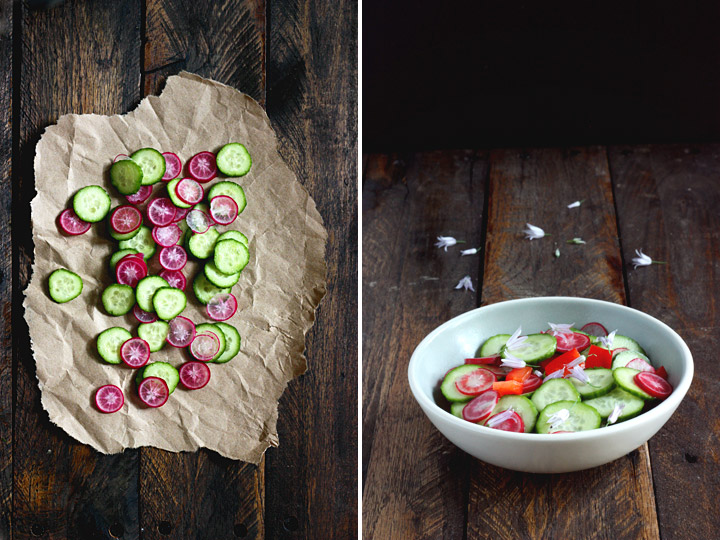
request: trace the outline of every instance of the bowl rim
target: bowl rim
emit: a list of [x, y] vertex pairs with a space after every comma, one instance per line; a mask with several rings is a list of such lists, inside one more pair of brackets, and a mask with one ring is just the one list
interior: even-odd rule
[[[668, 417], [660, 426], [666, 421], [685, 396], [691, 384], [694, 373], [694, 365], [691, 352], [684, 340], [668, 325], [656, 318], [643, 312], [625, 305], [591, 298], [566, 296], [540, 296], [508, 300], [485, 305], [463, 313], [443, 323], [423, 338], [412, 353], [408, 368], [408, 380], [413, 395], [420, 406], [426, 411], [435, 409], [443, 420], [459, 428], [478, 434], [480, 440], [483, 436], [489, 436], [510, 441], [533, 441], [560, 444], [569, 440], [590, 440], [612, 435], [620, 436], [637, 428], [642, 424], [653, 423], [653, 419], [659, 422], [664, 415]], [[555, 434], [519, 433], [497, 430], [466, 421], [453, 415], [436, 404], [432, 398], [427, 396], [416, 379], [416, 366], [423, 351], [436, 336], [450, 328], [461, 324], [467, 319], [473, 318], [477, 313], [499, 305], [526, 304], [541, 303], [549, 300], [607, 305], [619, 310], [629, 312], [656, 324], [669, 333], [678, 344], [683, 352], [683, 360], [686, 366], [684, 373], [670, 396], [651, 410], [625, 421], [598, 429], [578, 432]]]

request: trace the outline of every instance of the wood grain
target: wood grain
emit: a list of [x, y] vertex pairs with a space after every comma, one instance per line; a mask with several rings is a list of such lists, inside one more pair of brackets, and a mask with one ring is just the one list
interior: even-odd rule
[[[720, 373], [714, 339], [720, 327], [720, 273], [717, 268], [720, 249], [720, 185], [717, 180], [720, 169], [720, 144], [707, 145], [681, 145], [614, 147], [609, 150], [609, 158], [615, 185], [615, 190], [631, 306], [658, 318], [676, 330], [690, 347], [695, 363], [695, 376], [687, 396], [665, 426], [649, 441], [662, 538], [704, 539], [718, 536], [720, 529], [720, 514], [701, 510], [715, 508], [720, 491], [720, 454], [716, 451], [720, 437]], [[642, 249], [655, 260], [667, 261], [668, 265], [655, 265], [633, 269], [630, 263], [636, 249]]]
[[129, 110], [139, 100], [140, 1], [122, 3], [70, 2], [48, 11], [30, 11], [25, 4], [21, 8], [21, 52], [19, 130], [19, 157], [14, 167], [12, 229], [15, 269], [12, 319], [15, 362], [17, 370], [13, 449], [14, 472], [13, 527], [16, 539], [37, 535], [46, 538], [106, 538], [112, 533], [128, 538], [139, 537], [137, 499], [137, 451], [106, 456], [76, 442], [51, 423], [41, 406], [26, 324], [22, 316], [22, 290], [27, 286], [33, 250], [29, 203], [34, 194], [33, 179], [33, 159], [36, 143], [43, 129], [65, 113], [87, 113], [112, 114]]
[[407, 381], [407, 367], [412, 351], [427, 333], [444, 321], [477, 306], [477, 294], [453, 289], [461, 277], [470, 275], [477, 289], [481, 257], [460, 257], [457, 246], [446, 252], [432, 245], [438, 235], [452, 236], [474, 245], [480, 245], [487, 165], [486, 156], [468, 151], [434, 152], [402, 157], [399, 163], [396, 157], [371, 156], [364, 179], [363, 285], [363, 333], [365, 422], [364, 439], [372, 439], [372, 446], [365, 442], [363, 460], [368, 460], [363, 496], [363, 537], [376, 539], [409, 538], [418, 539], [463, 538], [466, 516], [467, 474], [470, 458], [445, 439], [430, 423], [412, 397]]
[[357, 319], [358, 313], [357, 200], [357, 1], [314, 2], [307, 0], [280, 0], [269, 3], [268, 15], [269, 35], [267, 69], [267, 110], [278, 134], [280, 153], [315, 200], [329, 234], [326, 256], [328, 294], [318, 310], [316, 323], [306, 337], [307, 373], [289, 384], [280, 401], [278, 426], [280, 447], [269, 450], [266, 459], [266, 538], [349, 538], [357, 536], [357, 413], [358, 401]]
[[[625, 296], [610, 177], [604, 148], [589, 147], [576, 149], [500, 150], [492, 152], [489, 188], [489, 208], [482, 303], [489, 304], [513, 298], [548, 295], [583, 296], [621, 303], [625, 301]], [[591, 470], [559, 475], [532, 475], [504, 470], [476, 460], [471, 461], [467, 538], [581, 538], [586, 539], [659, 538], [648, 452], [645, 445], [620, 460]], [[530, 241], [524, 239], [521, 232], [527, 222], [539, 226], [552, 236]], [[567, 245], [565, 240], [578, 236], [587, 241], [585, 245]], [[581, 209], [566, 209], [568, 203], [583, 199]], [[560, 258], [552, 256], [556, 247], [560, 248]]]

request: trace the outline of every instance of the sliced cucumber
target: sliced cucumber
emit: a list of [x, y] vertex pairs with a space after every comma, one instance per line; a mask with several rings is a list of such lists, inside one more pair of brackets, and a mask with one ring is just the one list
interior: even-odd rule
[[162, 349], [165, 344], [169, 329], [169, 326], [167, 322], [159, 320], [151, 323], [144, 323], [139, 325], [137, 332], [139, 337], [143, 339], [148, 343], [151, 352], [156, 352]]
[[225, 288], [234, 286], [238, 281], [241, 273], [230, 274], [230, 275], [220, 272], [212, 261], [208, 261], [204, 266], [203, 271], [209, 282], [218, 287]]
[[644, 350], [637, 341], [629, 337], [621, 335], [615, 335], [613, 341], [612, 346], [614, 349], [621, 348], [626, 348], [629, 350], [638, 352], [644, 354], [646, 354]]
[[112, 327], [99, 334], [97, 340], [97, 350], [101, 357], [107, 362], [113, 364], [117, 364], [121, 363], [120, 349], [123, 343], [133, 337], [128, 330], [120, 327]]
[[216, 164], [219, 171], [228, 176], [235, 177], [243, 176], [247, 174], [251, 168], [252, 162], [251, 156], [245, 146], [239, 143], [229, 143], [222, 147], [216, 156]]
[[585, 370], [585, 372], [589, 379], [589, 383], [584, 383], [573, 377], [568, 378], [583, 399], [597, 398], [611, 391], [615, 386], [615, 382], [612, 374], [612, 370], [604, 368], [590, 368]]
[[238, 207], [238, 214], [242, 212], [245, 208], [247, 203], [243, 188], [235, 182], [229, 181], [221, 181], [212, 186], [208, 193], [208, 200], [212, 200], [214, 197], [222, 195], [229, 196], [234, 200]]
[[143, 253], [143, 257], [146, 261], [155, 254], [156, 244], [152, 237], [152, 232], [150, 228], [142, 224], [136, 235], [129, 239], [120, 241], [118, 245], [120, 249], [134, 249], [138, 252]]
[[243, 244], [247, 247], [249, 247], [249, 241], [246, 235], [238, 231], [234, 230], [228, 230], [223, 233], [219, 236], [218, 240], [233, 239], [238, 241]]
[[189, 236], [187, 243], [188, 251], [193, 255], [199, 259], [205, 259], [211, 256], [220, 235], [215, 228], [211, 228], [203, 234], [193, 233]]
[[571, 382], [565, 379], [551, 379], [546, 381], [536, 390], [531, 399], [533, 403], [539, 411], [543, 411], [548, 405], [557, 401], [580, 401], [580, 395]]
[[180, 208], [191, 208], [193, 205], [186, 203], [180, 199], [176, 192], [176, 185], [182, 180], [181, 176], [168, 182], [167, 187], [168, 197], [170, 198], [174, 205]]
[[93, 223], [98, 222], [105, 218], [110, 209], [111, 203], [110, 197], [102, 187], [95, 185], [91, 185], [81, 189], [73, 196], [73, 209], [79, 218], [84, 221]]
[[637, 351], [629, 350], [627, 351], [623, 351], [617, 354], [613, 360], [611, 368], [614, 370], [620, 367], [626, 367], [628, 363], [637, 358], [639, 358], [645, 361], [649, 364], [652, 365], [648, 357], [642, 353]]
[[114, 273], [117, 264], [121, 259], [127, 255], [132, 254], [136, 254], [139, 252], [134, 249], [122, 249], [117, 251], [111, 256], [110, 261], [110, 267], [112, 272]]
[[181, 314], [187, 305], [187, 301], [185, 293], [181, 290], [173, 287], [168, 286], [159, 288], [152, 297], [152, 304], [155, 312], [160, 319], [166, 320], [170, 320]]
[[170, 394], [174, 391], [178, 384], [180, 379], [178, 370], [173, 366], [166, 362], [154, 362], [147, 365], [141, 370], [142, 374], [140, 381], [147, 377], [157, 377], [162, 379], [166, 382]]
[[451, 408], [450, 412], [459, 418], [464, 419], [463, 415], [462, 413], [464, 408], [467, 404], [467, 402], [454, 402], [452, 403], [451, 404]]
[[242, 271], [249, 261], [249, 252], [247, 247], [236, 240], [231, 239], [219, 240], [215, 245], [213, 256], [213, 261], [220, 272], [227, 274], [234, 274]]
[[208, 323], [204, 323], [196, 326], [196, 335], [207, 333], [211, 333], [216, 336], [219, 341], [220, 345], [218, 352], [209, 362], [217, 362], [225, 351], [227, 346], [227, 341], [224, 332], [215, 324]]
[[108, 225], [107, 229], [110, 235], [114, 240], [119, 241], [128, 240], [136, 236], [140, 231], [140, 227], [139, 227], [132, 231], [128, 233], [119, 233], [115, 231]]
[[49, 275], [48, 282], [49, 294], [52, 300], [58, 303], [65, 303], [79, 296], [83, 289], [83, 282], [80, 276], [70, 271], [61, 268], [54, 271]]
[[584, 401], [585, 404], [594, 408], [604, 420], [609, 417], [616, 405], [625, 405], [618, 418], [618, 421], [626, 420], [635, 416], [641, 412], [644, 406], [644, 400], [633, 395], [620, 388], [615, 387], [611, 392], [602, 396]]
[[537, 409], [531, 400], [526, 397], [518, 395], [506, 395], [501, 397], [491, 415], [491, 416], [506, 410], [511, 409], [522, 417], [524, 424], [524, 433], [532, 432], [535, 426], [538, 413]]
[[105, 289], [102, 294], [102, 302], [105, 310], [109, 315], [118, 316], [124, 315], [130, 311], [135, 304], [135, 291], [128, 285], [116, 284], [112, 284]]
[[642, 399], [648, 401], [654, 400], [655, 398], [644, 391], [634, 383], [634, 378], [640, 371], [631, 368], [621, 367], [613, 370], [613, 376], [616, 382], [617, 386], [629, 393]]
[[[522, 345], [510, 351], [515, 357], [524, 361], [529, 364], [537, 364], [542, 361], [551, 357], [555, 354], [557, 343], [556, 339], [553, 335], [549, 334], [529, 334]], [[505, 358], [505, 348], [501, 353]]]
[[558, 431], [568, 431], [573, 432], [590, 430], [599, 428], [602, 421], [600, 414], [594, 408], [580, 402], [563, 400], [550, 404], [541, 411], [538, 417], [536, 425], [536, 432], [545, 434], [550, 433], [551, 423], [548, 422], [552, 415], [559, 412], [564, 409], [568, 411], [569, 417], [564, 421], [553, 426], [553, 432]]
[[193, 282], [193, 291], [198, 301], [205, 305], [216, 295], [222, 293], [229, 293], [231, 289], [229, 288], [221, 288], [217, 287], [208, 281], [204, 273], [199, 272]]
[[478, 357], [487, 357], [500, 354], [501, 351], [507, 341], [512, 336], [509, 334], [499, 334], [489, 338], [481, 345], [476, 353]]
[[443, 381], [440, 388], [442, 393], [449, 402], [467, 402], [475, 397], [463, 394], [457, 390], [456, 381], [466, 374], [476, 370], [480, 367], [476, 365], [466, 364], [457, 367], [448, 372]]
[[147, 276], [139, 281], [136, 286], [135, 292], [138, 306], [146, 312], [150, 312], [154, 311], [153, 302], [153, 296], [157, 290], [163, 287], [170, 287], [166, 280], [158, 276]]
[[110, 169], [110, 178], [111, 182], [122, 195], [129, 195], [137, 193], [142, 184], [143, 176], [143, 170], [137, 163], [129, 159], [123, 159], [113, 163]]
[[166, 167], [165, 159], [160, 152], [152, 148], [143, 148], [130, 155], [130, 159], [138, 165], [142, 170], [142, 176], [141, 181], [142, 185], [152, 185], [160, 181], [165, 173]]
[[225, 363], [233, 359], [239, 352], [241, 344], [241, 338], [239, 333], [235, 327], [229, 324], [221, 322], [215, 322], [215, 326], [219, 328], [224, 335], [226, 342], [225, 350], [220, 357], [215, 360], [216, 363]]

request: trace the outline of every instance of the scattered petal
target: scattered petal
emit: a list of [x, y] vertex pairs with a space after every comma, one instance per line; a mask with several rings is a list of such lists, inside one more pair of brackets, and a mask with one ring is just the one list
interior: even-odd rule
[[541, 377], [543, 376], [543, 374], [542, 372], [538, 370], [534, 370], [533, 372], [536, 376]]
[[461, 256], [474, 255], [478, 253], [478, 248], [470, 248], [472, 249], [462, 250], [461, 252]]
[[577, 365], [569, 369], [571, 376], [575, 378], [582, 383], [587, 384], [589, 383], [589, 378], [584, 369], [581, 366]]
[[606, 336], [600, 337], [599, 340], [602, 345], [610, 351], [613, 347], [613, 343], [617, 330], [614, 330], [611, 332]]
[[554, 256], [557, 258], [561, 257], [560, 256], [560, 252], [559, 248], [556, 248], [555, 253], [554, 251]]
[[620, 403], [616, 404], [608, 418], [607, 423], [608, 425], [613, 424], [617, 421], [618, 418], [625, 406], [625, 403]]
[[583, 201], [581, 200], [579, 200], [567, 205], [568, 210], [569, 209], [580, 207]]
[[586, 360], [586, 356], [581, 355], [566, 365], [568, 369], [578, 366]]
[[524, 342], [529, 338], [526, 336], [521, 336], [521, 327], [518, 328], [511, 336], [507, 341], [505, 345], [506, 350], [515, 350], [523, 348], [527, 346]]
[[647, 255], [642, 252], [642, 249], [638, 250], [634, 250], [637, 256], [631, 259], [635, 269], [639, 266], [648, 266], [652, 264], [668, 264], [663, 261], [654, 261]]
[[512, 416], [515, 411], [511, 408], [508, 409], [490, 418], [486, 423], [487, 426], [492, 428], [513, 417]]
[[566, 324], [562, 323], [554, 323], [548, 322], [551, 329], [551, 334], [556, 337], [561, 334], [570, 334], [573, 332], [572, 328], [575, 323]]
[[518, 358], [511, 353], [507, 349], [505, 352], [505, 358], [502, 359], [500, 366], [503, 367], [507, 367], [511, 368], [516, 369], [522, 368], [526, 366], [526, 362]]
[[475, 292], [470, 276], [464, 276], [459, 282], [456, 286], [455, 289], [459, 289], [470, 290], [474, 292]]
[[459, 242], [453, 237], [439, 236], [437, 238], [438, 241], [434, 245], [439, 248], [444, 248], [445, 251], [447, 251], [447, 248], [455, 245]]
[[559, 369], [545, 376], [545, 377], [542, 382], [549, 380], [559, 378], [563, 378], [563, 375], [564, 369]]
[[577, 245], [586, 244], [586, 242], [580, 238], [579, 237], [575, 237], [575, 238], [566, 241], [567, 244], [573, 244]]
[[526, 234], [526, 238], [530, 240], [542, 238], [547, 235], [542, 228], [538, 227], [530, 224], [531, 223], [526, 223], [527, 228], [522, 231]]
[[568, 409], [562, 409], [552, 415], [547, 419], [547, 423], [550, 427], [550, 431], [553, 431], [569, 418], [570, 413]]

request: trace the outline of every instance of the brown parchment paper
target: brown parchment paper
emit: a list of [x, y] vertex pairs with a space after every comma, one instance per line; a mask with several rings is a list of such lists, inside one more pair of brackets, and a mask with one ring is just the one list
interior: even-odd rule
[[[34, 165], [37, 194], [31, 204], [35, 256], [31, 281], [25, 292], [25, 318], [28, 323], [42, 401], [52, 421], [76, 439], [108, 454], [143, 445], [174, 451], [192, 451], [204, 446], [230, 458], [258, 463], [267, 447], [279, 445], [276, 428], [278, 399], [289, 381], [305, 371], [304, 336], [314, 322], [315, 310], [325, 293], [325, 246], [327, 235], [314, 202], [278, 154], [276, 137], [265, 111], [250, 97], [228, 86], [186, 72], [169, 78], [161, 95], [145, 98], [134, 112], [113, 116], [67, 114], [46, 129], [37, 146]], [[213, 365], [210, 383], [202, 390], [186, 391], [179, 385], [166, 404], [156, 410], [144, 407], [135, 394], [134, 369], [104, 363], [96, 352], [96, 336], [107, 327], [123, 326], [136, 335], [137, 321], [130, 315], [115, 318], [104, 313], [100, 299], [103, 288], [112, 282], [107, 263], [117, 244], [107, 238], [103, 224], [95, 224], [87, 234], [71, 238], [60, 233], [55, 220], [79, 188], [93, 184], [104, 185], [116, 204], [125, 202], [109, 184], [106, 172], [114, 156], [148, 146], [177, 153], [184, 163], [195, 153], [205, 150], [217, 151], [225, 142], [244, 143], [254, 159], [250, 174], [235, 180], [243, 186], [249, 203], [236, 222], [219, 230], [236, 229], [248, 235], [251, 259], [233, 290], [240, 307], [230, 321], [242, 335], [240, 355], [227, 364]], [[47, 296], [47, 276], [59, 266], [80, 274], [85, 284], [81, 296], [65, 304], [56, 304]], [[124, 409], [114, 414], [103, 414], [94, 407], [94, 391], [103, 384], [114, 384], [122, 388], [126, 398]], [[201, 264], [189, 262], [186, 268], [188, 306], [183, 314], [197, 323], [211, 322], [193, 295], [191, 283]], [[151, 361], [167, 361], [178, 367], [189, 358], [186, 351], [167, 346], [151, 356]], [[164, 182], [155, 185], [155, 194], [163, 195]]]

